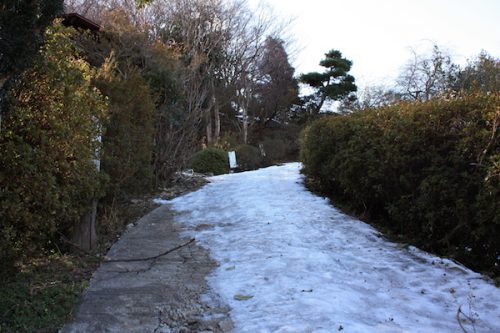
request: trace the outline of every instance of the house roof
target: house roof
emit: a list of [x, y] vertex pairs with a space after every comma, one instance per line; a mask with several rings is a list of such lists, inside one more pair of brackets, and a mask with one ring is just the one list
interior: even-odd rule
[[66, 26], [71, 26], [77, 29], [88, 30], [92, 31], [93, 32], [97, 32], [101, 29], [100, 25], [81, 15], [77, 13], [68, 13], [68, 14], [61, 15], [63, 19], [62, 24]]

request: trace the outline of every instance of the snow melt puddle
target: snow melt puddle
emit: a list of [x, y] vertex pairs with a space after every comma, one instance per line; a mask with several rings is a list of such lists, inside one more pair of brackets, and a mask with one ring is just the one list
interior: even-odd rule
[[231, 315], [235, 323], [234, 332], [420, 332], [458, 333], [463, 331], [457, 319], [457, 312], [464, 328], [469, 332], [500, 332], [500, 290], [482, 279], [480, 275], [450, 261], [436, 257], [412, 247], [405, 248], [385, 240], [370, 226], [343, 214], [331, 206], [328, 201], [307, 191], [302, 183], [299, 162], [250, 172], [212, 177], [212, 182], [200, 190], [168, 202], [179, 213], [177, 220], [186, 227], [185, 235], [195, 237], [200, 244], [208, 249], [220, 265], [209, 278], [209, 284], [232, 308]]

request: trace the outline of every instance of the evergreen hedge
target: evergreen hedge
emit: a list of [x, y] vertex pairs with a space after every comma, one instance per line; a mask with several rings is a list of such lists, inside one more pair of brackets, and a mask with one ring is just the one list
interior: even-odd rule
[[0, 259], [4, 267], [23, 255], [27, 256], [53, 248], [62, 235], [68, 236], [81, 215], [85, 211], [101, 189], [100, 176], [93, 161], [100, 146], [98, 138], [102, 135], [100, 123], [104, 120], [108, 102], [91, 83], [98, 73], [86, 62], [78, 58], [71, 36], [74, 30], [56, 24], [46, 32], [46, 42], [32, 68], [23, 73], [12, 89], [7, 93], [6, 112], [3, 116], [0, 132]]
[[262, 165], [262, 159], [261, 154], [259, 148], [249, 145], [242, 144], [244, 145], [240, 145], [235, 149], [238, 167], [239, 170], [244, 171], [259, 169]]
[[500, 144], [498, 128], [500, 124], [500, 96], [496, 94], [486, 95], [475, 94], [451, 100], [438, 99], [423, 103], [404, 103], [388, 107], [361, 111], [350, 115], [324, 118], [317, 121], [303, 131], [301, 141], [301, 158], [304, 164], [304, 173], [325, 193], [345, 203], [396, 233], [412, 239], [419, 245], [431, 251], [451, 255], [474, 268], [500, 274]]
[[273, 165], [282, 162], [286, 160], [287, 152], [289, 146], [284, 139], [276, 138], [277, 139], [270, 138], [266, 138], [262, 143], [265, 153], [265, 157], [264, 155], [263, 161], [265, 165]]
[[155, 117], [155, 108], [149, 87], [137, 69], [129, 69], [126, 79], [116, 73], [113, 67], [110, 72], [100, 76], [96, 83], [100, 90], [109, 99], [109, 115], [108, 120], [104, 125], [106, 130], [103, 139], [103, 147], [101, 155], [102, 169], [109, 178], [106, 188], [107, 199], [123, 199], [133, 195], [137, 195], [147, 192], [152, 188], [153, 178], [153, 148], [155, 129], [154, 123]]
[[212, 173], [216, 175], [224, 174], [229, 172], [229, 164], [228, 157], [227, 153], [223, 150], [216, 148], [206, 148], [206, 149], [199, 151], [192, 157], [191, 162], [191, 167], [195, 172], [204, 173]]

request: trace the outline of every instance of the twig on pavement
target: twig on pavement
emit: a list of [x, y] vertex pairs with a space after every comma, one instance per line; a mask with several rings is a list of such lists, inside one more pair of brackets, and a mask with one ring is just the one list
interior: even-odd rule
[[184, 243], [173, 248], [167, 250], [155, 256], [139, 258], [121, 259], [114, 259], [104, 260], [103, 263], [124, 262], [132, 262], [145, 261], [158, 259], [160, 257], [168, 254], [177, 250], [194, 242], [196, 240], [193, 238], [188, 241]]

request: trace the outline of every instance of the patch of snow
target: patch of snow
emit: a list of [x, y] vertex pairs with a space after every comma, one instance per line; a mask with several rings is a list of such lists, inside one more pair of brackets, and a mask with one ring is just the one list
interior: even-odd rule
[[158, 198], [154, 198], [156, 199], [153, 199], [153, 202], [160, 205], [167, 204], [171, 201], [163, 199]]
[[[480, 275], [450, 260], [439, 258], [413, 247], [406, 247], [387, 241], [372, 227], [340, 212], [325, 199], [312, 194], [304, 187], [299, 162], [249, 172], [211, 177], [211, 183], [199, 190], [167, 202], [179, 213], [176, 218], [185, 228], [184, 235], [197, 238], [199, 244], [207, 248], [220, 265], [208, 279], [211, 287], [232, 308], [231, 315], [235, 323], [234, 332], [397, 332], [426, 333], [430, 332], [451, 333], [462, 332], [457, 319], [458, 308], [462, 324], [469, 332], [500, 333], [500, 290]], [[194, 229], [201, 224], [214, 227]]]

